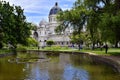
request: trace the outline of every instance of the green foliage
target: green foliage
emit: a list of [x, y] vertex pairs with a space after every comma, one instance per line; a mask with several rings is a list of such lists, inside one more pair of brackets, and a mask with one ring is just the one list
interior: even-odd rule
[[108, 49], [108, 53], [107, 54], [105, 53], [105, 49], [104, 48], [101, 52], [100, 48], [95, 49], [94, 51], [92, 50], [88, 50], [84, 49], [80, 51], [83, 52], [87, 52], [100, 55], [111, 55], [119, 56], [120, 54], [120, 49], [118, 48], [110, 48]]
[[18, 50], [22, 51], [26, 51], [28, 49], [24, 46], [19, 44], [18, 46], [17, 44], [17, 51], [20, 51]]
[[27, 38], [27, 46], [38, 46], [38, 43], [34, 38], [30, 37], [31, 38]]
[[70, 10], [67, 10], [58, 14], [57, 18], [59, 22], [60, 21], [62, 23], [58, 26], [56, 31], [59, 32], [64, 31], [67, 27], [71, 27], [76, 31], [79, 33], [80, 33], [85, 23], [86, 18], [85, 13], [86, 15], [86, 9], [82, 6], [78, 7], [80, 8], [74, 8]]
[[[75, 31], [77, 36], [81, 34], [81, 31], [84, 25], [86, 28], [88, 34], [89, 32], [90, 36], [89, 36], [94, 48], [94, 45], [98, 43], [102, 44], [104, 42], [110, 42], [115, 44], [117, 48], [117, 44], [120, 40], [120, 9], [120, 1], [118, 0], [77, 0], [74, 4], [73, 8], [71, 10], [67, 10], [60, 13], [59, 14], [57, 18], [59, 19], [57, 20], [61, 22], [61, 25], [57, 27], [56, 32], [61, 32], [63, 29], [63, 31], [68, 27], [72, 27], [74, 31]], [[78, 40], [83, 37], [75, 37], [76, 40]], [[76, 42], [74, 39], [72, 42]]]
[[[89, 19], [89, 21], [93, 20], [94, 21], [88, 23], [92, 24], [90, 26], [89, 24], [87, 25], [91, 27], [89, 28], [95, 29], [92, 27], [91, 26], [96, 26], [96, 30], [95, 28], [96, 32], [98, 32], [97, 30], [100, 30], [100, 34], [99, 32], [101, 39], [101, 41], [103, 41], [107, 42], [107, 41], [117, 44], [118, 42], [119, 40], [120, 42], [120, 36], [119, 38], [120, 34], [119, 36], [120, 30], [119, 26], [120, 22], [119, 24], [119, 18], [118, 20], [120, 13], [119, 15], [120, 9], [120, 4], [119, 6], [120, 1], [118, 0], [113, 0], [115, 1], [111, 0], [105, 0], [107, 1], [103, 0], [96, 0], [88, 1], [90, 0], [85, 0], [85, 2], [88, 9], [89, 7], [89, 12], [90, 10], [93, 12], [90, 12], [90, 15], [93, 15], [92, 18]], [[95, 32], [93, 31], [90, 33], [94, 33]], [[93, 34], [93, 35], [94, 36], [96, 34]], [[99, 5], [102, 4], [101, 6]], [[92, 16], [87, 16], [90, 17]]]
[[90, 44], [92, 43], [90, 39], [91, 39], [90, 36], [91, 35], [87, 32], [81, 32], [80, 34], [76, 34], [75, 36], [74, 32], [72, 36], [70, 36], [71, 42], [72, 43], [76, 44], [80, 45], [78, 44], [83, 45], [83, 42], [85, 46], [83, 47], [89, 48]]
[[0, 49], [0, 54], [3, 54], [10, 53], [10, 50], [6, 49]]
[[84, 37], [79, 34], [76, 35], [74, 35], [69, 38], [71, 38], [71, 42], [75, 44], [75, 43], [78, 44], [82, 43], [82, 41], [81, 37]]
[[26, 40], [30, 35], [31, 34], [30, 30], [31, 28], [29, 27], [32, 27], [28, 25], [30, 24], [26, 22], [26, 17], [24, 16], [23, 9], [19, 6], [12, 6], [8, 3], [10, 2], [0, 1], [0, 16], [1, 14], [0, 19], [0, 25], [2, 29], [3, 33], [4, 34], [3, 39], [2, 41], [7, 44], [8, 42], [16, 48], [17, 46], [17, 44], [22, 44], [26, 45]]
[[69, 50], [71, 49], [66, 46], [63, 47], [59, 46], [52, 46], [50, 47], [45, 47], [44, 50], [48, 50], [55, 51], [60, 51]]
[[53, 46], [54, 42], [53, 40], [49, 40], [45, 43], [47, 43], [47, 45], [51, 46], [52, 44]]
[[54, 51], [62, 49], [61, 48], [61, 46], [53, 46], [49, 47], [45, 47], [45, 50], [50, 50]]
[[31, 26], [31, 30], [32, 30], [36, 31], [37, 27], [37, 25], [32, 23], [29, 23], [29, 26]]

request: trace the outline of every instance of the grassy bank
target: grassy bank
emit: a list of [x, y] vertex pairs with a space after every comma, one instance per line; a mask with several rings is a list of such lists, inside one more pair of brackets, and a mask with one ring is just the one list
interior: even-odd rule
[[[102, 50], [100, 48], [98, 48], [94, 50], [90, 50], [90, 49], [81, 49], [81, 50], [75, 49], [75, 48], [69, 48], [69, 47], [60, 47], [60, 46], [45, 47], [45, 48], [41, 48], [39, 50], [48, 50], [48, 51], [70, 51], [71, 52], [71, 51], [74, 51], [74, 52], [90, 52], [95, 54], [99, 54], [99, 55], [117, 55], [120, 56], [120, 48], [110, 48], [108, 49], [108, 53], [107, 54], [105, 53], [105, 49], [103, 49]], [[35, 48], [33, 48], [35, 50]], [[36, 48], [37, 49], [37, 48]]]
[[105, 49], [101, 50], [98, 48], [99, 49], [91, 50], [87, 50], [83, 49], [79, 51], [84, 52], [88, 52], [100, 55], [116, 55], [120, 56], [120, 48], [109, 48], [107, 53], [105, 53]]
[[10, 50], [8, 49], [0, 49], [0, 54], [5, 54], [10, 52]]
[[42, 49], [39, 50], [45, 50], [58, 51], [68, 51], [81, 52], [90, 52], [96, 54], [103, 55], [116, 55], [120, 56], [120, 48], [110, 48], [108, 49], [108, 53], [107, 54], [105, 53], [105, 49], [102, 49], [102, 50], [99, 48], [98, 48], [94, 50], [86, 49], [82, 49], [80, 50], [72, 48], [64, 47], [59, 47], [56, 46], [52, 47], [46, 47]]
[[[78, 49], [66, 47], [56, 46], [52, 46], [50, 47], [39, 48], [39, 50], [52, 51], [68, 51], [72, 52], [70, 51], [79, 52], [88, 52], [101, 55], [117, 55], [120, 56], [120, 48], [110, 48], [108, 49], [108, 53], [107, 54], [105, 53], [105, 49], [102, 49], [102, 52], [100, 48], [94, 49], [96, 50], [84, 49], [78, 50]], [[22, 47], [24, 46], [17, 48], [18, 52], [20, 50], [38, 50], [38, 47], [24, 47], [26, 46]], [[9, 53], [10, 51], [11, 50], [5, 49], [0, 49], [0, 54]]]

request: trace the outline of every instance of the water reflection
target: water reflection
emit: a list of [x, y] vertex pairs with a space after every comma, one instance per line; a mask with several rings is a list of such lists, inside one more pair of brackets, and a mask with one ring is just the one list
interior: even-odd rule
[[27, 68], [26, 73], [26, 75], [25, 80], [49, 80], [48, 71], [45, 69], [41, 69], [39, 64], [37, 63], [33, 64], [35, 65], [31, 64], [27, 64], [29, 65], [29, 68]]
[[79, 68], [75, 68], [71, 65], [67, 65], [64, 70], [63, 79], [64, 80], [89, 80], [89, 75], [87, 71], [81, 68], [77, 69]]
[[[73, 55], [75, 54], [67, 54], [63, 53], [57, 54], [59, 53], [54, 54], [54, 53], [49, 54], [43, 53], [20, 53], [16, 56], [7, 57], [3, 58], [0, 58], [0, 80], [119, 80], [120, 76], [119, 74], [114, 74], [112, 68], [105, 65], [99, 64], [94, 64], [92, 61], [91, 57], [87, 55], [81, 54]], [[23, 59], [21, 58], [28, 59], [25, 63], [11, 63], [6, 60], [18, 58]], [[42, 61], [38, 62], [37, 60], [33, 60], [34, 58], [37, 59], [44, 59], [42, 60], [51, 59], [48, 61]], [[33, 62], [28, 62], [31, 61]], [[115, 78], [112, 78], [113, 77]]]
[[[71, 56], [70, 54], [66, 54], [62, 53], [58, 56], [49, 56], [49, 58], [53, 59], [48, 62], [40, 63], [28, 64], [27, 62], [27, 65], [25, 66], [27, 66], [25, 70], [27, 73], [26, 73], [27, 75], [25, 79], [28, 79], [33, 80], [31, 79], [40, 80], [89, 80], [89, 76], [87, 72], [88, 71], [83, 70], [85, 69], [80, 68], [76, 68], [72, 66], [71, 61]], [[39, 57], [41, 57], [41, 54], [39, 54]], [[42, 56], [43, 56], [47, 54], [42, 54]]]

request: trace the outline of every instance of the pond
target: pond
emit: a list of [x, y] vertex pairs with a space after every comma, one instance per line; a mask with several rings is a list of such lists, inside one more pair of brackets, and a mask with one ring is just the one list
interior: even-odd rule
[[94, 61], [92, 59], [89, 55], [85, 54], [79, 54], [57, 53], [53, 53], [36, 52], [32, 53], [18, 53], [17, 55], [9, 56], [1, 58], [0, 59], [0, 80], [119, 80], [120, 78], [120, 74], [115, 72], [113, 68], [107, 65], [101, 63], [101, 64]]

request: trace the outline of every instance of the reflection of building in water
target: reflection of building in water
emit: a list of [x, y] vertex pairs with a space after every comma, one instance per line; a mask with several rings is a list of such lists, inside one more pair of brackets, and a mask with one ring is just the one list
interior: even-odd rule
[[[64, 70], [67, 64], [70, 64], [71, 60], [70, 62], [70, 55], [68, 54], [61, 54], [63, 53], [59, 54], [58, 56], [49, 56], [51, 57], [48, 57], [52, 59], [49, 61], [41, 62], [29, 63], [31, 64], [27, 63], [25, 69], [24, 67], [24, 72], [28, 71], [27, 72], [26, 79], [30, 79], [33, 80], [31, 79], [38, 80], [61, 80], [63, 78]], [[42, 53], [39, 54], [41, 55], [38, 55], [40, 58]], [[49, 59], [47, 58], [46, 58], [44, 59]]]
[[70, 64], [71, 60], [70, 62], [70, 54], [61, 53], [59, 57], [60, 63], [60, 65], [64, 66], [68, 64]]
[[56, 61], [50, 63], [48, 70], [50, 79], [53, 80], [62, 80], [65, 66], [68, 64], [70, 64], [70, 55], [68, 54], [63, 54], [61, 53], [58, 58], [58, 62], [54, 62]]
[[[79, 59], [76, 60], [76, 56], [78, 55], [74, 56], [69, 55], [71, 54], [66, 54], [62, 53], [58, 55], [49, 56], [50, 59], [51, 57], [51, 60], [46, 62], [29, 63], [27, 63], [25, 69], [24, 67], [24, 72], [26, 72], [25, 77], [26, 80], [89, 80], [89, 76], [88, 72], [80, 67], [78, 63], [78, 67], [77, 68], [75, 64], [74, 66], [74, 62], [71, 64], [72, 61], [71, 60], [72, 58], [75, 62], [75, 63], [78, 62], [79, 64]], [[70, 57], [75, 57], [73, 58]]]
[[48, 71], [46, 67], [46, 64], [42, 63], [44, 64], [36, 63], [32, 63], [34, 64], [27, 64], [25, 68], [25, 72], [24, 70], [25, 73], [26, 71], [25, 80], [49, 80], [49, 75]]
[[72, 31], [72, 29], [68, 28], [64, 31], [66, 32], [61, 32], [61, 34], [57, 35], [59, 34], [55, 33], [55, 28], [61, 23], [57, 21], [56, 17], [58, 12], [63, 10], [58, 6], [57, 2], [54, 7], [52, 7], [49, 13], [48, 19], [49, 17], [49, 22], [45, 21], [44, 19], [40, 22], [39, 26], [38, 26], [36, 31], [32, 33], [34, 38], [37, 40], [38, 40], [39, 44], [39, 46], [46, 46], [46, 41], [49, 40], [53, 40], [55, 43], [55, 45], [61, 45], [65, 46], [66, 45], [70, 45], [70, 40], [69, 36]]

